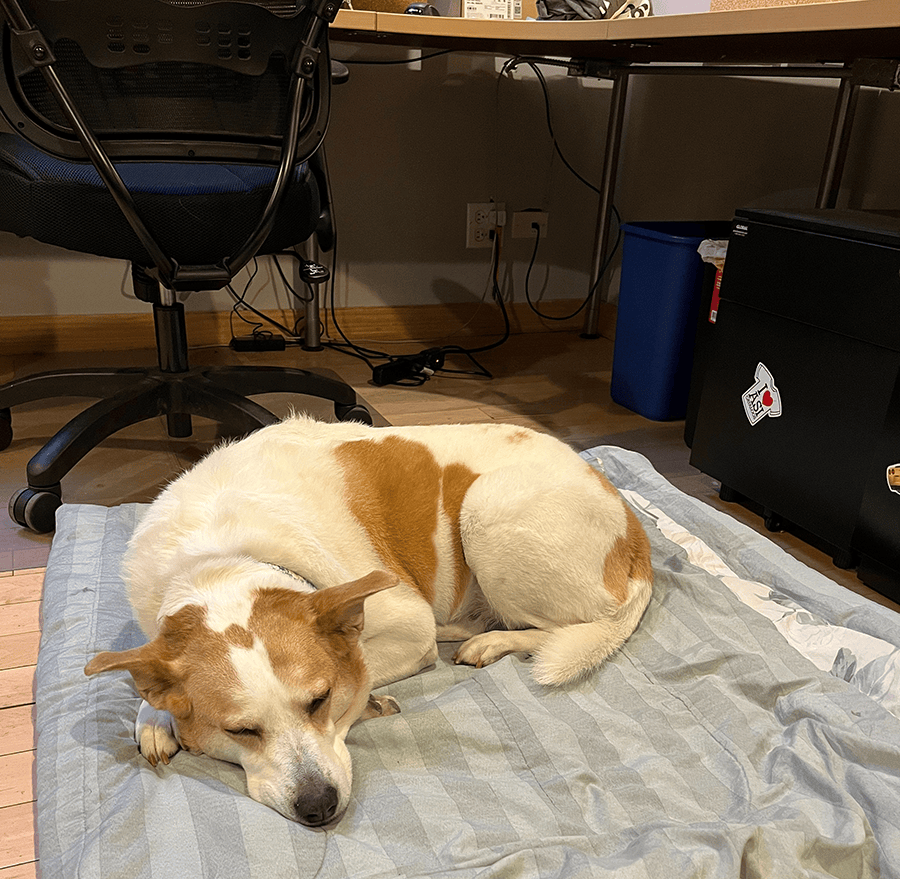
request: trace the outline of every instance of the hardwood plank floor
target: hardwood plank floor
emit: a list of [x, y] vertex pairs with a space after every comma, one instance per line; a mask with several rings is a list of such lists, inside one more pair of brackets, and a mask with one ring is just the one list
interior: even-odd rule
[[33, 780], [32, 776], [34, 757], [33, 751], [25, 751], [0, 757], [0, 808], [12, 805], [27, 803], [33, 801]]
[[34, 748], [34, 695], [33, 686], [39, 634], [39, 611], [43, 571], [27, 570], [0, 577], [0, 879], [22, 879], [36, 875], [36, 844], [34, 826], [34, 791], [33, 776]]
[[[653, 423], [614, 404], [609, 395], [613, 344], [608, 339], [583, 340], [568, 332], [513, 336], [505, 345], [478, 356], [494, 379], [444, 374], [416, 388], [377, 387], [370, 383], [371, 372], [363, 362], [329, 350], [311, 354], [296, 348], [263, 354], [239, 355], [222, 348], [192, 350], [192, 363], [251, 363], [333, 370], [352, 385], [377, 412], [379, 423], [405, 424], [506, 421], [552, 433], [580, 450], [603, 444], [615, 444], [641, 452], [675, 485], [766, 534], [760, 519], [740, 506], [719, 502], [715, 482], [692, 468], [682, 437], [683, 422]], [[25, 532], [0, 513], [0, 879], [35, 879], [38, 870], [34, 831], [33, 746], [33, 679], [39, 636], [40, 590], [51, 538]], [[195, 462], [218, 438], [214, 424], [197, 419], [194, 436], [187, 440], [171, 440], [159, 420], [122, 431], [85, 457], [64, 482], [66, 501], [103, 504], [149, 500], [181, 469]], [[14, 412], [14, 439], [0, 469], [0, 498], [4, 499], [22, 485], [26, 461], [62, 423], [85, 406], [83, 401], [64, 400], [19, 407]], [[0, 358], [0, 382], [17, 372], [30, 373], [71, 365], [85, 366], [153, 364], [155, 353], [138, 351], [128, 354], [56, 355], [48, 357]], [[850, 572], [835, 569], [829, 556], [789, 534], [767, 535], [795, 556], [845, 586], [900, 612], [900, 606], [867, 588]], [[287, 414], [293, 401], [280, 394], [259, 399], [279, 415]], [[380, 341], [374, 346], [398, 354], [420, 351], [427, 343], [392, 346]], [[310, 411], [328, 418], [328, 407], [312, 400]], [[464, 370], [470, 365], [461, 357], [447, 366]], [[472, 347], [493, 340], [465, 340]]]

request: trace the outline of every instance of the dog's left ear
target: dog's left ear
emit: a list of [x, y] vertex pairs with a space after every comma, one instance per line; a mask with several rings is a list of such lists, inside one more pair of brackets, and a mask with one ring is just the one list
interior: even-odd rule
[[396, 586], [399, 582], [399, 577], [394, 574], [376, 570], [357, 580], [338, 586], [323, 590], [311, 596], [317, 615], [317, 623], [322, 632], [338, 632], [358, 635], [362, 630], [364, 622], [364, 603], [366, 598], [375, 593]]

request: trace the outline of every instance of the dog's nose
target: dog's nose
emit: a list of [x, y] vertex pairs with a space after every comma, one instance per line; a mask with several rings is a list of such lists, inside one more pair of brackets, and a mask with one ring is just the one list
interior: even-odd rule
[[322, 790], [306, 792], [297, 798], [294, 804], [295, 811], [298, 821], [306, 826], [315, 827], [327, 824], [334, 818], [338, 804], [338, 794], [336, 788], [331, 785], [327, 785]]

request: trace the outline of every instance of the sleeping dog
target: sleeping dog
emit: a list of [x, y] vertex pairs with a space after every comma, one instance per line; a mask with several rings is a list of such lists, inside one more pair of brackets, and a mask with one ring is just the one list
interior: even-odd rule
[[350, 799], [351, 769], [345, 738], [354, 721], [400, 710], [390, 697], [373, 697], [370, 690], [415, 673], [436, 662], [438, 641], [462, 641], [454, 661], [480, 667], [511, 653], [533, 654], [533, 678], [542, 685], [561, 685], [585, 676], [627, 640], [643, 614], [652, 588], [649, 543], [636, 517], [609, 482], [562, 442], [527, 429], [499, 424], [374, 429], [357, 423], [327, 424], [297, 415], [216, 450], [174, 482], [151, 505], [130, 542], [124, 565], [130, 601], [150, 643], [130, 651], [100, 653], [85, 667], [86, 674], [127, 669], [143, 699], [134, 730], [141, 752], [154, 766], [182, 748], [242, 765], [251, 797], [308, 826], [325, 826], [340, 819]]

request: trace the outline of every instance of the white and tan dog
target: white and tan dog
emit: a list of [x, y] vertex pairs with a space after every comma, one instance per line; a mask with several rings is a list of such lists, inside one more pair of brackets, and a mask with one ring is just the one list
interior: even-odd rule
[[135, 730], [140, 749], [150, 762], [167, 761], [180, 747], [242, 765], [251, 797], [304, 824], [319, 827], [338, 820], [349, 803], [352, 767], [344, 739], [355, 720], [400, 710], [390, 697], [370, 698], [371, 689], [419, 672], [437, 659], [436, 641], [463, 641], [455, 661], [481, 667], [515, 651], [535, 654], [533, 677], [543, 685], [563, 684], [585, 675], [623, 644], [639, 623], [653, 586], [648, 541], [637, 519], [612, 486], [562, 442], [526, 429], [500, 424], [375, 429], [355, 423], [329, 424], [295, 416], [216, 450], [173, 483], [154, 501], [133, 537], [124, 561], [129, 597], [149, 644], [119, 653], [101, 653], [86, 666], [86, 674], [128, 669], [143, 699]]

